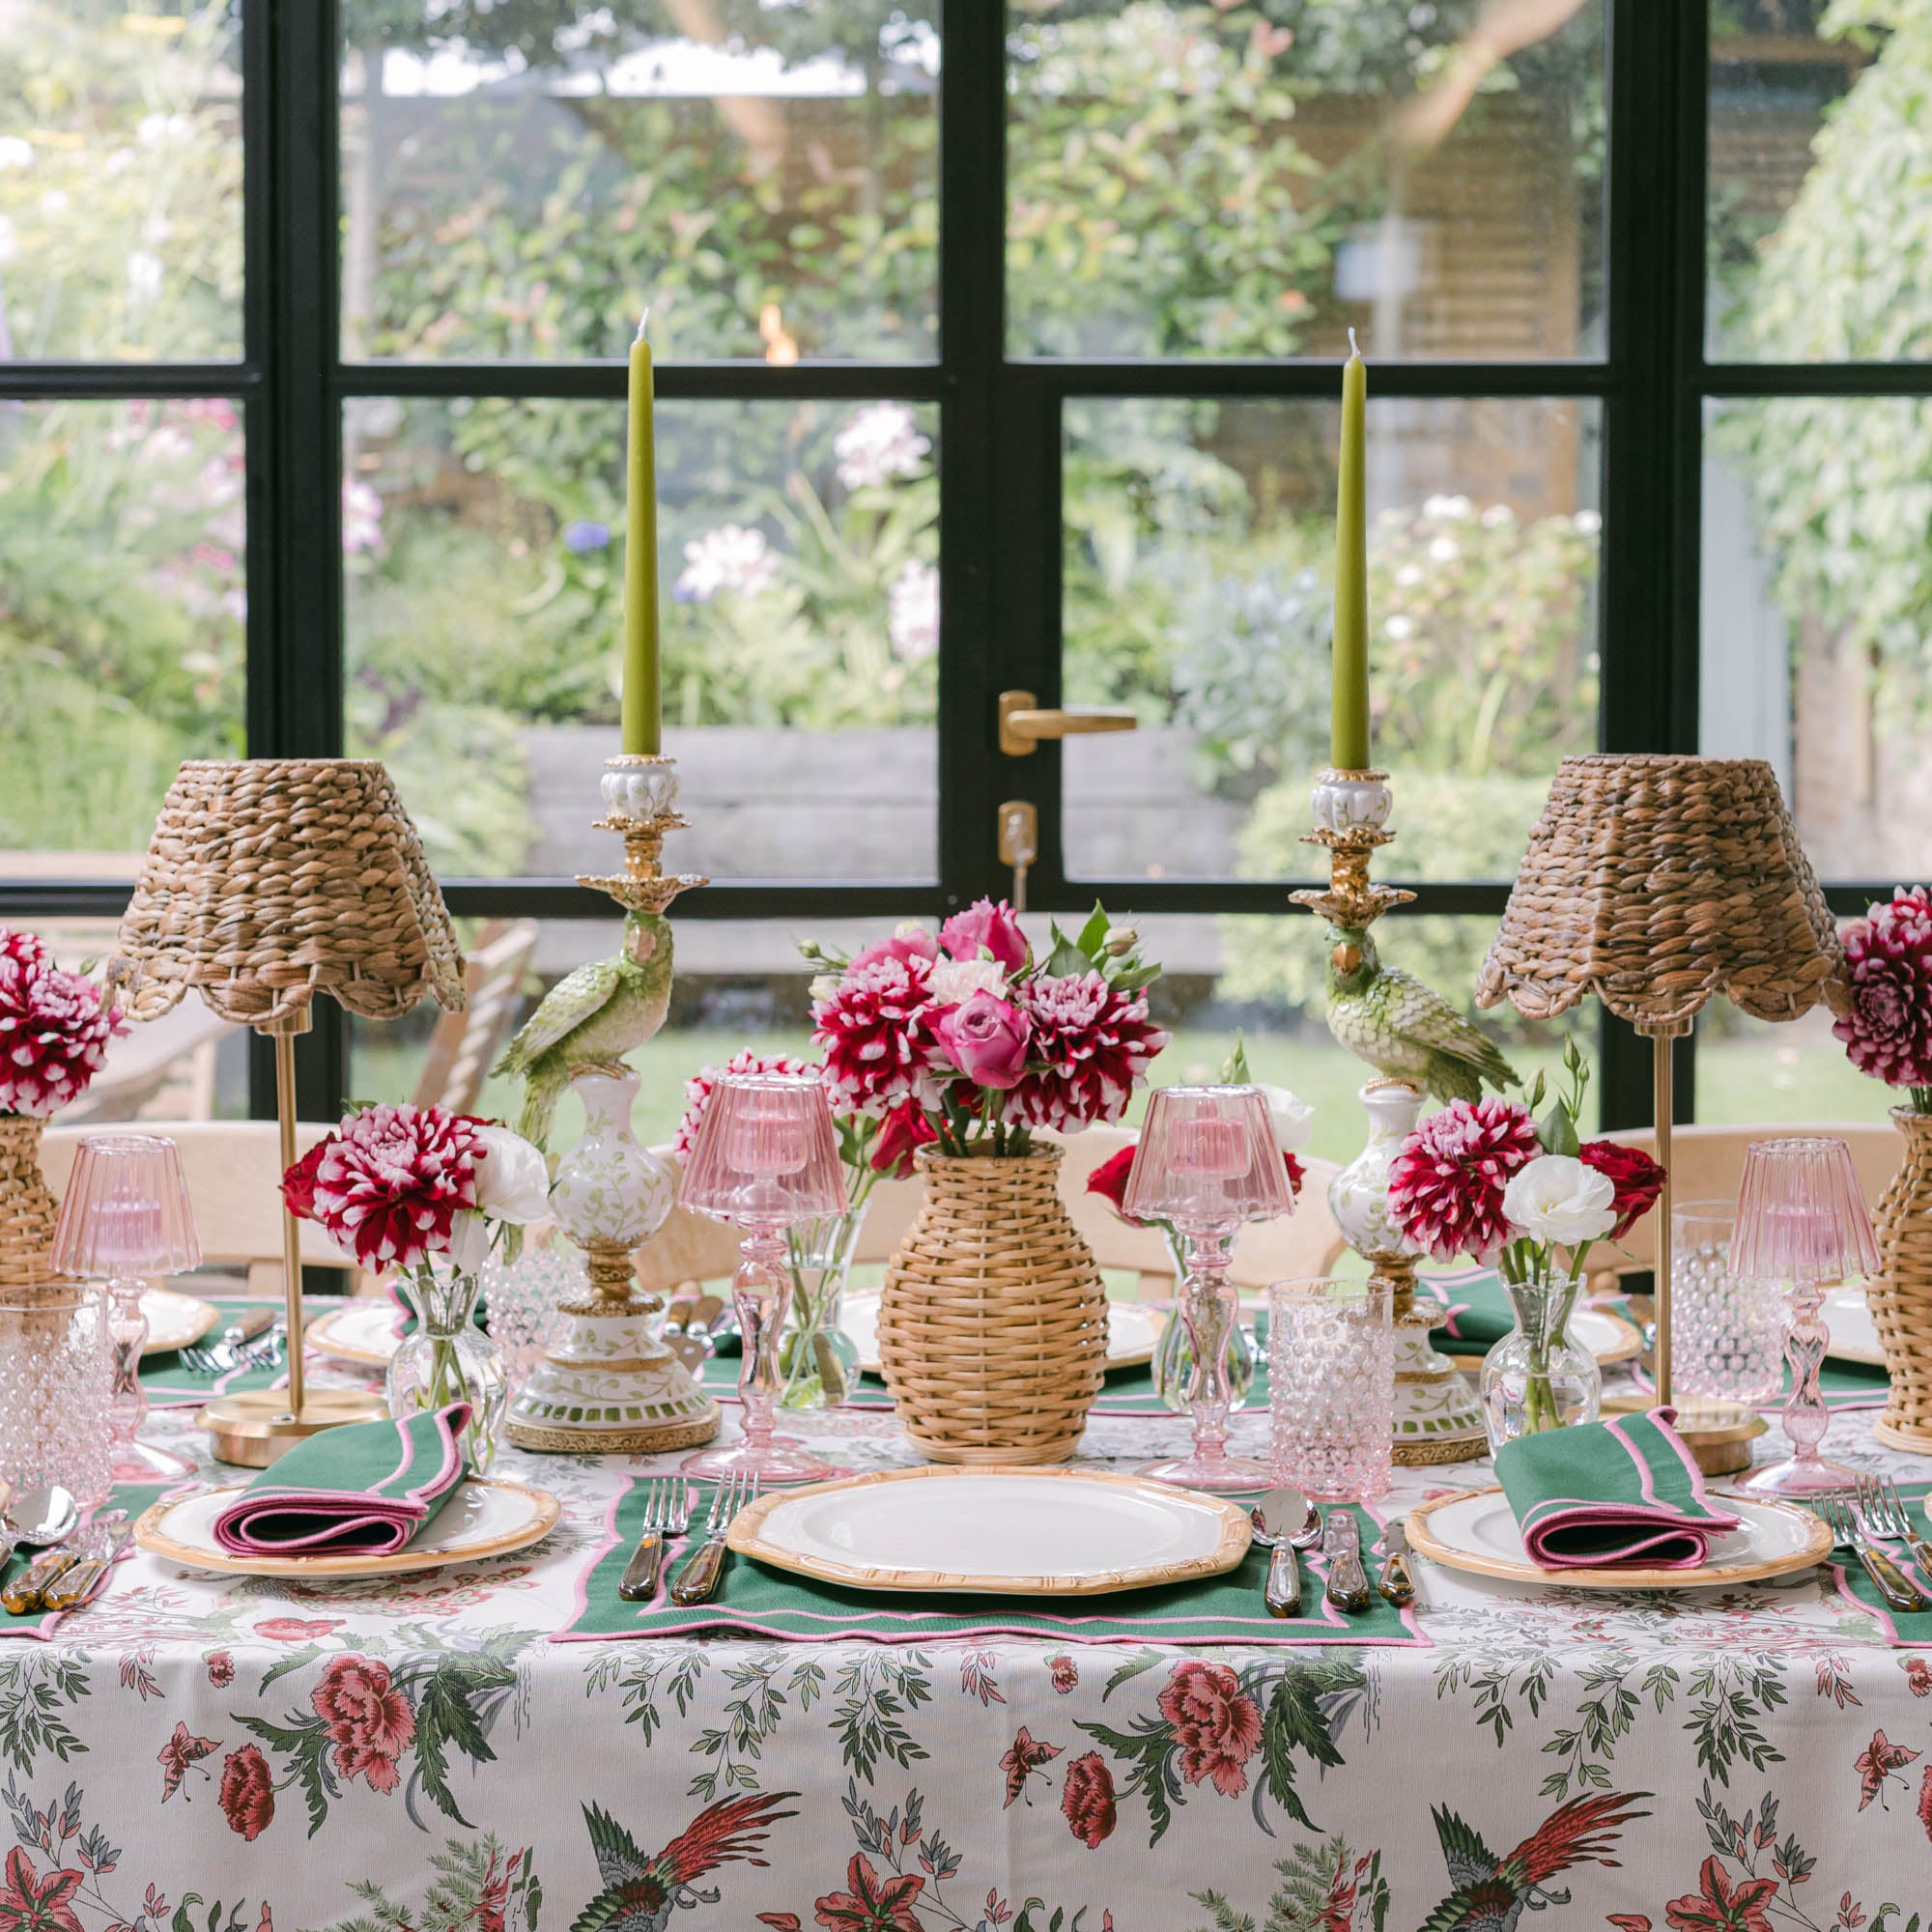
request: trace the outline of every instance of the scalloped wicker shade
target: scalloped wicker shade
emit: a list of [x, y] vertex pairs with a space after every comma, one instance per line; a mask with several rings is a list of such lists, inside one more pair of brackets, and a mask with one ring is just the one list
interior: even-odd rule
[[[1769, 762], [1688, 755], [1599, 753], [1562, 759], [1479, 977], [1476, 1003], [1486, 1009], [1505, 999], [1526, 1017], [1548, 1020], [1591, 995], [1654, 1041], [1657, 1158], [1670, 1165], [1671, 1039], [1690, 1032], [1697, 1012], [1719, 991], [1755, 1018], [1794, 1020], [1822, 1001], [1841, 1009], [1846, 992], [1843, 954], [1832, 921]], [[1660, 1400], [1670, 1400], [1668, 1185], [1656, 1207], [1657, 1378]]]

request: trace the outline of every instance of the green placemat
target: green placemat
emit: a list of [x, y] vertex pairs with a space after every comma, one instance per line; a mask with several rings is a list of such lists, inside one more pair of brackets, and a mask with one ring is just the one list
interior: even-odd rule
[[[85, 1609], [30, 1612], [14, 1615], [0, 1608], [0, 1637], [48, 1638], [73, 1618], [86, 1615]], [[124, 1510], [130, 1526], [143, 1512], [176, 1485], [155, 1483], [115, 1485], [101, 1510]], [[0, 1566], [0, 1588], [13, 1581], [42, 1551], [19, 1548]], [[101, 1595], [114, 1586], [111, 1574], [101, 1586]], [[122, 1549], [122, 1559], [133, 1550], [131, 1539]]]
[[[273, 1386], [287, 1374], [285, 1362], [273, 1368], [243, 1369], [213, 1377], [193, 1372], [184, 1364], [179, 1351], [164, 1351], [144, 1355], [139, 1378], [152, 1402], [162, 1406], [182, 1406], [206, 1401], [213, 1394], [238, 1392]], [[213, 1346], [213, 1340], [224, 1327], [263, 1308], [281, 1311], [281, 1300], [225, 1300], [217, 1303], [220, 1318], [200, 1346]]]
[[[1932, 1647], [1932, 1611], [1915, 1613], [1894, 1611], [1887, 1606], [1857, 1558], [1835, 1549], [1828, 1560], [1836, 1577], [1839, 1592], [1874, 1616], [1883, 1634], [1895, 1647]], [[1932, 1576], [1914, 1564], [1905, 1546], [1882, 1542], [1878, 1545], [1923, 1592], [1932, 1596]], [[1923, 1505], [1929, 1483], [1905, 1481], [1897, 1486], [1907, 1502], [1912, 1522], [1920, 1536], [1929, 1535]]]
[[[865, 1639], [912, 1643], [1015, 1634], [1062, 1643], [1172, 1643], [1191, 1646], [1371, 1644], [1429, 1647], [1410, 1614], [1399, 1613], [1377, 1597], [1370, 1612], [1350, 1617], [1330, 1609], [1321, 1597], [1325, 1568], [1318, 1552], [1302, 1557], [1306, 1617], [1276, 1620], [1262, 1605], [1268, 1552], [1255, 1548], [1238, 1568], [1223, 1577], [1094, 1598], [1068, 1598], [1050, 1610], [1037, 1598], [974, 1596], [923, 1597], [852, 1590], [785, 1573], [733, 1555], [713, 1603], [685, 1609], [668, 1603], [664, 1584], [652, 1604], [626, 1604], [616, 1588], [640, 1530], [646, 1485], [629, 1478], [606, 1518], [607, 1542], [579, 1581], [575, 1613], [551, 1640], [570, 1641], [729, 1632], [790, 1640]], [[1377, 1518], [1358, 1507], [1365, 1549], [1380, 1532]], [[685, 1539], [673, 1543], [666, 1568], [666, 1583], [683, 1558]], [[712, 1492], [700, 1486], [691, 1520], [700, 1524]]]

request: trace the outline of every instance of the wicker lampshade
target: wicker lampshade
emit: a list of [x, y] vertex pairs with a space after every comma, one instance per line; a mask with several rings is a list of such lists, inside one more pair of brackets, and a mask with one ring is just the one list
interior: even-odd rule
[[1661, 754], [1596, 754], [1563, 759], [1478, 980], [1477, 1005], [1487, 1009], [1505, 999], [1527, 1018], [1553, 1018], [1594, 992], [1607, 1009], [1648, 1036], [1682, 1035], [1714, 993], [1723, 992], [1745, 1012], [1771, 1021], [1794, 1020], [1823, 999], [1838, 1009], [1844, 998], [1843, 957], [1833, 924], [1768, 762]]
[[444, 903], [395, 785], [381, 762], [344, 758], [184, 762], [164, 801], [119, 938], [111, 975], [126, 985], [123, 1009], [140, 1020], [165, 1013], [192, 984], [219, 1017], [255, 1029], [288, 1023], [324, 991], [367, 1019], [398, 1018], [431, 992], [447, 1011], [465, 1005], [462, 957]]

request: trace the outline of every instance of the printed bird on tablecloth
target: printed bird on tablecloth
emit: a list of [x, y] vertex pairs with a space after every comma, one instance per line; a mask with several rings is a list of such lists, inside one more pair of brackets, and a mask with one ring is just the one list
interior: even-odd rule
[[764, 1849], [766, 1833], [777, 1821], [799, 1814], [774, 1808], [798, 1793], [748, 1794], [710, 1804], [658, 1854], [646, 1855], [619, 1823], [594, 1804], [582, 1807], [604, 1889], [577, 1916], [570, 1932], [665, 1932], [674, 1909], [719, 1902], [719, 1889], [696, 1889], [696, 1881], [725, 1863], [741, 1861], [763, 1867], [768, 1861], [755, 1855]]
[[1568, 1889], [1550, 1889], [1545, 1882], [1576, 1864], [1593, 1862], [1613, 1867], [1621, 1862], [1608, 1855], [1619, 1828], [1648, 1813], [1626, 1808], [1649, 1792], [1632, 1794], [1601, 1793], [1570, 1800], [1550, 1814], [1530, 1837], [1498, 1860], [1477, 1833], [1444, 1805], [1433, 1807], [1433, 1816], [1455, 1891], [1435, 1907], [1420, 1932], [1513, 1932], [1525, 1908], [1536, 1910], [1570, 1901]]
[[579, 966], [556, 984], [511, 1041], [494, 1071], [500, 1075], [525, 1077], [526, 1085], [518, 1132], [540, 1148], [546, 1144], [557, 1102], [577, 1069], [591, 1063], [617, 1061], [656, 1034], [666, 1019], [673, 974], [673, 942], [669, 923], [660, 914], [635, 910], [626, 917], [623, 949], [614, 956]]
[[1331, 1033], [1340, 1043], [1386, 1076], [1420, 1082], [1440, 1099], [1480, 1099], [1485, 1082], [1498, 1090], [1522, 1083], [1496, 1046], [1443, 998], [1407, 972], [1383, 966], [1368, 930], [1331, 924], [1326, 981], [1326, 1018]]

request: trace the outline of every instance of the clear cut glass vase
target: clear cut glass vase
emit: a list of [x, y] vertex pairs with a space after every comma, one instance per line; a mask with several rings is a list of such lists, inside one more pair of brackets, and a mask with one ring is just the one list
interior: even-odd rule
[[502, 1350], [474, 1323], [481, 1275], [427, 1265], [399, 1271], [397, 1281], [414, 1320], [387, 1368], [385, 1390], [389, 1415], [398, 1419], [462, 1400], [471, 1406], [471, 1421], [459, 1440], [466, 1467], [475, 1476], [489, 1472], [510, 1388]]
[[1569, 1338], [1568, 1323], [1580, 1291], [1580, 1282], [1563, 1274], [1501, 1281], [1512, 1306], [1516, 1325], [1485, 1357], [1479, 1379], [1479, 1392], [1491, 1452], [1520, 1436], [1596, 1419], [1601, 1406], [1602, 1374], [1593, 1354]]
[[864, 1217], [864, 1206], [855, 1211], [798, 1224], [787, 1231], [788, 1265], [793, 1282], [788, 1323], [779, 1346], [779, 1369], [783, 1379], [779, 1406], [795, 1410], [830, 1408], [842, 1404], [859, 1374], [859, 1349], [839, 1324], [842, 1301]]

